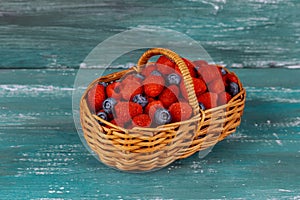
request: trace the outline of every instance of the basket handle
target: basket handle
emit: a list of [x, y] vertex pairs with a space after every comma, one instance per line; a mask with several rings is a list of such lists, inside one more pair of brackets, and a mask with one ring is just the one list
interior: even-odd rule
[[[147, 50], [140, 58], [137, 65], [137, 69], [136, 69], [138, 73], [141, 72], [142, 68], [148, 61], [152, 56], [161, 55], [163, 55], [167, 57], [171, 60], [177, 65], [178, 65], [180, 71], [183, 77], [184, 84], [188, 95], [189, 105], [193, 108], [193, 112], [194, 116], [198, 115], [200, 110], [199, 107], [194, 88], [193, 82], [187, 66], [181, 57], [176, 53], [168, 49], [162, 48], [152, 48], [154, 49]], [[189, 87], [192, 86], [193, 86], [193, 87]]]

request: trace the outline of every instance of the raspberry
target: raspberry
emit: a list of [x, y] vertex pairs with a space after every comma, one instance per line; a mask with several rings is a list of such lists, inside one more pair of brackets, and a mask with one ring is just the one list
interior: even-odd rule
[[204, 60], [195, 60], [197, 61], [193, 61], [193, 65], [194, 64], [196, 68], [207, 66], [208, 66], [208, 63]]
[[209, 92], [217, 93], [217, 94], [221, 93], [225, 91], [225, 88], [224, 83], [222, 79], [215, 79], [215, 80], [209, 83], [208, 88]]
[[102, 109], [102, 104], [105, 99], [106, 99], [105, 89], [104, 85], [102, 85], [101, 83], [96, 85], [88, 92], [87, 98], [88, 104], [91, 110], [95, 111], [96, 112]]
[[226, 89], [228, 86], [229, 81], [227, 79], [226, 75], [224, 76], [222, 76], [223, 83]]
[[158, 70], [155, 70], [151, 72], [150, 75], [158, 76], [162, 76], [162, 72], [161, 74]]
[[172, 85], [164, 89], [160, 95], [159, 96], [159, 100], [161, 101], [165, 108], [167, 108], [172, 104], [177, 101], [178, 101], [179, 90], [177, 86], [176, 85]]
[[175, 122], [183, 121], [189, 119], [191, 117], [192, 113], [192, 108], [188, 103], [176, 102], [178, 103], [174, 103], [169, 107], [169, 111], [172, 117], [172, 121]]
[[221, 78], [221, 76], [220, 72], [217, 67], [213, 65], [208, 65], [210, 66], [206, 66], [198, 68], [198, 75], [203, 78], [203, 80], [207, 83], [209, 83], [214, 80], [218, 78]]
[[196, 95], [198, 95], [205, 92], [207, 89], [207, 87], [205, 83], [202, 79], [198, 78], [193, 78], [192, 81], [193, 79], [194, 88]]
[[165, 81], [164, 80], [162, 76], [158, 76], [152, 75], [146, 78], [143, 83], [144, 87], [145, 94], [150, 97], [155, 97], [159, 95], [162, 91], [164, 88]]
[[123, 77], [122, 78], [122, 82], [127, 83], [127, 81], [136, 81], [141, 83], [144, 79], [145, 77], [142, 75], [134, 72], [130, 72], [132, 73], [127, 74]]
[[[183, 58], [182, 58], [185, 63], [187, 66], [190, 73], [191, 77], [197, 77], [197, 75], [195, 67], [193, 63], [187, 59]], [[176, 65], [175, 68], [176, 71], [181, 74], [179, 67]]]
[[206, 109], [209, 109], [217, 106], [218, 95], [214, 93], [210, 92], [205, 92], [207, 93], [202, 94], [196, 98], [198, 99], [198, 102], [200, 102], [204, 105]]
[[144, 77], [148, 77], [151, 73], [152, 71], [157, 70], [157, 68], [155, 64], [148, 64], [144, 67], [146, 68], [143, 68], [141, 73]]
[[120, 99], [121, 98], [121, 94], [118, 92], [120, 92], [119, 88], [120, 90], [119, 85], [120, 87], [120, 82], [114, 82], [110, 84], [106, 87], [106, 93], [107, 97], [112, 97], [116, 99]]
[[156, 99], [151, 97], [146, 98], [148, 99], [148, 104], [154, 101], [156, 101]]
[[[193, 78], [192, 81], [193, 79], [194, 88], [196, 95], [199, 95], [203, 93], [207, 90], [207, 87], [204, 81], [200, 78]], [[180, 84], [180, 88], [182, 97], [187, 100], [188, 100], [188, 94], [184, 84], [183, 81]]]
[[120, 90], [120, 94], [121, 94], [124, 100], [128, 100], [132, 99], [135, 95], [143, 93], [143, 88], [141, 83], [137, 81], [133, 80], [129, 81], [125, 81], [125, 84], [122, 80], [122, 85]]
[[[113, 119], [113, 120], [110, 121], [111, 124], [118, 126], [117, 122]], [[109, 128], [113, 128], [112, 127], [108, 125], [107, 127]]]
[[151, 121], [150, 117], [146, 114], [142, 114], [135, 116], [133, 119], [133, 126], [148, 127], [150, 127], [151, 123]]
[[155, 101], [153, 101], [148, 104], [145, 108], [145, 113], [149, 115], [152, 120], [154, 118], [154, 114], [158, 108], [163, 108], [163, 105], [161, 101], [157, 100]]
[[230, 94], [226, 92], [221, 92], [223, 93], [218, 94], [218, 105], [222, 105], [226, 104], [230, 101], [231, 97], [231, 95]]
[[173, 72], [174, 72], [175, 63], [165, 56], [160, 56], [158, 60], [156, 61], [157, 65], [157, 68], [161, 73], [167, 75], [165, 74], [169, 74]]
[[228, 85], [230, 82], [238, 83], [238, 79], [237, 76], [233, 75], [235, 74], [229, 73], [225, 75], [224, 78], [224, 79]]
[[181, 81], [180, 85], [180, 89], [182, 97], [187, 100], [188, 100], [188, 94], [183, 81]]
[[142, 106], [136, 103], [132, 102], [118, 102], [115, 106], [115, 119], [118, 124], [124, 124], [130, 120], [132, 118], [138, 115], [143, 113], [143, 111]]

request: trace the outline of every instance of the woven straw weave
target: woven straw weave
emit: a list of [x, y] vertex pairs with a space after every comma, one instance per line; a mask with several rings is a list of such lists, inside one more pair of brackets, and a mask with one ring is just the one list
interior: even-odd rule
[[[224, 138], [235, 131], [237, 127], [240, 123], [244, 108], [246, 92], [239, 81], [240, 92], [230, 100], [227, 104], [203, 111], [199, 109], [198, 102], [194, 90], [193, 82], [186, 65], [179, 55], [169, 49], [155, 48], [147, 51], [143, 54], [138, 62], [137, 67], [107, 75], [95, 80], [90, 84], [81, 98], [80, 109], [81, 123], [85, 139], [90, 148], [96, 153], [101, 161], [107, 165], [121, 170], [130, 171], [147, 171], [161, 168], [166, 166], [176, 160], [185, 158], [197, 152], [211, 147]], [[91, 88], [99, 81], [108, 82], [120, 79], [125, 74], [133, 72], [140, 72], [151, 57], [157, 55], [165, 55], [177, 64], [181, 72], [188, 95], [189, 103], [193, 110], [193, 116], [188, 120], [169, 124], [153, 128], [146, 128], [136, 127], [132, 129], [126, 129], [112, 124], [99, 118], [89, 109], [86, 96]], [[101, 121], [104, 125], [100, 125], [97, 121]]]

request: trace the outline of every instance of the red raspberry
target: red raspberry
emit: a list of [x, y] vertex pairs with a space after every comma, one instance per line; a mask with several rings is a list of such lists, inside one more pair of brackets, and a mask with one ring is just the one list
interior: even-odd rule
[[129, 129], [131, 129], [135, 127], [133, 123], [131, 122], [133, 121], [131, 121], [127, 122], [124, 126], [124, 128]]
[[143, 88], [141, 83], [137, 81], [133, 80], [129, 80], [131, 81], [125, 81], [125, 84], [122, 80], [120, 91], [120, 95], [121, 94], [124, 100], [128, 100], [132, 99], [135, 95], [143, 93]]
[[118, 82], [114, 82], [110, 84], [106, 87], [106, 94], [108, 98], [113, 97], [111, 98], [119, 99], [121, 98], [121, 94], [119, 93], [120, 91], [120, 87], [119, 89], [120, 83]]
[[[193, 78], [193, 81], [195, 93], [197, 95], [199, 95], [203, 93], [207, 90], [207, 87], [204, 81], [200, 78]], [[184, 84], [183, 81], [180, 84], [180, 88], [182, 97], [187, 100], [188, 100], [188, 94]]]
[[227, 88], [229, 80], [228, 82], [227, 78], [226, 75], [222, 77], [223, 83], [225, 87], [226, 88]]
[[159, 96], [159, 100], [161, 101], [165, 108], [167, 108], [172, 104], [178, 101], [179, 89], [176, 85], [172, 85], [168, 87], [163, 90], [162, 92]]
[[218, 94], [218, 105], [222, 105], [227, 104], [230, 100], [232, 98], [230, 94], [226, 92], [221, 92], [223, 93]]
[[165, 56], [160, 56], [156, 63], [158, 64], [157, 66], [157, 70], [161, 72], [163, 74], [170, 74], [174, 72], [175, 65], [176, 64], [167, 57]]
[[210, 92], [217, 93], [217, 94], [221, 93], [225, 91], [225, 86], [223, 80], [224, 79], [219, 78], [221, 79], [216, 79], [213, 81], [209, 83], [208, 87], [208, 91]]
[[225, 75], [224, 78], [227, 84], [231, 83], [229, 82], [234, 82], [238, 84], [238, 80], [237, 75], [236, 77], [233, 73], [229, 73]]
[[181, 94], [184, 99], [188, 100], [188, 94], [183, 81], [181, 81], [180, 84], [180, 88]]
[[143, 113], [143, 109], [142, 106], [136, 103], [132, 102], [118, 102], [115, 106], [115, 120], [118, 124], [122, 124], [122, 125], [129, 121], [132, 117], [136, 117], [135, 116]]
[[199, 103], [200, 101], [205, 107], [207, 109], [213, 108], [217, 106], [218, 95], [215, 93], [209, 92], [205, 92], [207, 93], [201, 94], [201, 95], [197, 97]]
[[117, 125], [115, 120], [114, 119], [109, 122], [115, 125]]
[[145, 113], [149, 115], [152, 120], [154, 117], [155, 112], [158, 108], [162, 108], [164, 107], [161, 101], [157, 100], [155, 101], [150, 102], [152, 103], [148, 103], [148, 104], [145, 108]]
[[[185, 58], [182, 58], [185, 63], [187, 66], [190, 73], [191, 77], [197, 77], [197, 75], [195, 67], [193, 63], [189, 60]], [[176, 71], [180, 74], [181, 74], [179, 67], [176, 65], [175, 68]]]
[[148, 127], [150, 127], [151, 123], [151, 121], [150, 117], [146, 114], [142, 114], [135, 116], [133, 119], [133, 126]]
[[130, 73], [128, 74], [124, 77], [123, 78], [122, 82], [127, 83], [128, 80], [129, 82], [132, 81], [136, 81], [141, 83], [142, 82], [142, 78], [138, 76], [141, 74], [134, 73]]
[[198, 74], [206, 83], [210, 83], [212, 81], [216, 79], [221, 78], [221, 75], [219, 70], [216, 66], [212, 65], [208, 65], [210, 66], [199, 67], [198, 70]]
[[156, 99], [151, 97], [148, 97], [148, 104], [154, 101], [156, 101]]
[[172, 117], [172, 122], [177, 122], [186, 120], [190, 118], [192, 114], [192, 107], [187, 103], [179, 102], [175, 102], [177, 103], [173, 103], [169, 108], [169, 111]]
[[143, 83], [144, 87], [145, 94], [150, 97], [155, 97], [159, 95], [162, 91], [164, 88], [165, 82], [162, 76], [150, 75], [145, 79]]
[[91, 110], [95, 111], [96, 112], [102, 109], [102, 104], [105, 99], [106, 99], [105, 88], [103, 85], [99, 84], [97, 84], [89, 91], [87, 96], [88, 104]]
[[155, 70], [157, 70], [157, 68], [155, 64], [148, 64], [144, 67], [146, 68], [143, 68], [141, 74], [146, 77], [150, 76], [151, 72]]
[[195, 60], [197, 61], [193, 61], [193, 64], [196, 65], [194, 66], [198, 68], [201, 67], [208, 66], [209, 64], [204, 60]]
[[192, 81], [193, 79], [194, 88], [196, 95], [200, 95], [200, 94], [205, 92], [207, 89], [207, 87], [204, 81], [200, 78], [193, 78]]
[[[115, 119], [114, 119], [110, 121], [110, 123], [116, 126], [118, 126], [122, 127], [125, 125], [123, 124], [117, 123]], [[107, 128], [111, 128], [110, 129], [114, 127], [107, 125]]]
[[113, 119], [113, 114], [112, 113], [108, 114], [103, 110], [100, 110], [96, 113], [101, 112], [105, 112], [107, 115], [107, 120], [105, 121], [108, 121], [112, 119]]

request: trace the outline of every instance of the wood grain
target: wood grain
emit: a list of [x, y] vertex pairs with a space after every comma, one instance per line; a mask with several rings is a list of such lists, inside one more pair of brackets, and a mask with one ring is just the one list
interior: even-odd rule
[[234, 0], [222, 1], [212, 0], [182, 1], [178, 0], [156, 1], [122, 0], [108, 1], [80, 0], [68, 1], [55, 0], [50, 2], [46, 0], [1, 0], [0, 5], [0, 68], [60, 68], [67, 67], [76, 69], [92, 49], [107, 38], [133, 27], [144, 27], [148, 25], [168, 28], [186, 34], [202, 44], [216, 62], [233, 63], [238, 66], [259, 67], [294, 65], [300, 63], [300, 47], [299, 30], [300, 25], [298, 16], [300, 5], [298, 0], [274, 1], [266, 0], [254, 1]]
[[[178, 161], [159, 171], [143, 174], [131, 174], [117, 171], [109, 168], [102, 164], [91, 155], [81, 143], [73, 123], [71, 103], [72, 89], [76, 70], [51, 70], [0, 70], [0, 114], [1, 118], [0, 127], [0, 199], [150, 199], [289, 199], [299, 199], [299, 171], [300, 161], [299, 157], [300, 135], [299, 123], [300, 97], [300, 90], [298, 82], [299, 70], [270, 69], [252, 70], [243, 69], [234, 70], [241, 78], [248, 92], [246, 107], [242, 123], [237, 132], [222, 142], [216, 145], [210, 154], [201, 160], [196, 154], [186, 159]], [[266, 83], [261, 77], [265, 77]]]

